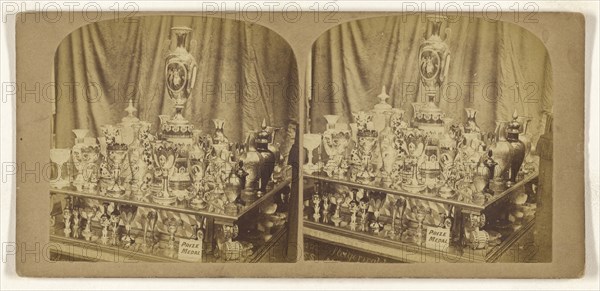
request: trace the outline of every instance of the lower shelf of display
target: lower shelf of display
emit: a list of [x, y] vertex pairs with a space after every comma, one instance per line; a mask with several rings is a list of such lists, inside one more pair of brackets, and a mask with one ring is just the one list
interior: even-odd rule
[[[50, 241], [53, 245], [49, 249], [52, 254], [56, 255], [60, 258], [64, 256], [64, 259], [56, 259], [60, 261], [78, 260], [87, 261], [112, 262], [124, 263], [145, 262], [186, 262], [176, 258], [176, 254], [168, 255], [164, 255], [145, 253], [141, 251], [127, 249], [117, 246], [103, 245], [81, 239], [69, 238], [63, 236], [51, 234]], [[203, 263], [252, 263], [260, 261], [278, 243], [287, 232], [286, 227], [282, 227], [275, 232], [271, 238], [247, 257], [241, 260], [235, 260], [227, 261], [215, 257], [211, 254], [203, 254]]]
[[429, 196], [418, 193], [413, 193], [403, 190], [391, 189], [373, 185], [367, 185], [347, 180], [336, 179], [325, 176], [303, 174], [303, 178], [310, 179], [327, 183], [342, 185], [354, 188], [359, 188], [374, 191], [384, 192], [389, 194], [412, 198], [455, 206], [466, 210], [481, 211], [501, 201], [507, 197], [517, 189], [538, 177], [538, 173], [534, 172], [527, 176], [510, 187], [501, 192], [495, 194], [485, 203], [481, 205], [459, 201], [453, 199], [449, 199], [436, 196]]
[[487, 249], [477, 250], [466, 248], [460, 249], [451, 245], [448, 251], [443, 251], [425, 248], [425, 247], [386, 238], [363, 232], [351, 230], [315, 222], [304, 220], [303, 229], [303, 234], [312, 239], [326, 243], [340, 246], [394, 259], [399, 261], [412, 263], [469, 262], [473, 263], [492, 262], [496, 261], [501, 255], [509, 249], [525, 234], [531, 229], [534, 224], [534, 219], [523, 224], [523, 226], [501, 242], [500, 244]]
[[121, 198], [106, 196], [101, 196], [96, 193], [89, 193], [78, 191], [71, 189], [51, 189], [50, 194], [56, 194], [67, 195], [77, 197], [124, 204], [134, 205], [136, 206], [169, 211], [176, 213], [183, 213], [219, 219], [223, 221], [235, 222], [236, 221], [246, 214], [259, 207], [266, 201], [291, 183], [291, 179], [287, 179], [275, 185], [262, 196], [248, 205], [244, 206], [235, 216], [211, 212], [204, 210], [199, 210], [188, 208], [182, 206], [164, 205], [143, 201], [138, 201], [126, 198], [125, 197]]

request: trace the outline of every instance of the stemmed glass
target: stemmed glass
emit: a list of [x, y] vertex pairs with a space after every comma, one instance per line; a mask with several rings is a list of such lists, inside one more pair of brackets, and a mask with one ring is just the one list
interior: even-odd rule
[[319, 194], [317, 193], [316, 193], [312, 196], [313, 210], [314, 208], [313, 218], [315, 222], [319, 222], [320, 216], [320, 207], [321, 198]]
[[71, 150], [67, 148], [61, 149], [50, 149], [50, 157], [51, 161], [57, 165], [57, 174], [54, 180], [50, 181], [50, 185], [54, 188], [60, 189], [61, 188], [66, 187], [70, 185], [69, 179], [64, 179], [62, 173], [62, 168], [69, 159], [70, 158]]
[[71, 223], [72, 223], [71, 219], [73, 215], [72, 216], [71, 198], [66, 196], [65, 201], [65, 207], [63, 208], [64, 228], [63, 233], [64, 231], [65, 237], [70, 237], [71, 231]]
[[108, 228], [111, 224], [111, 221], [110, 216], [108, 213], [108, 209], [109, 203], [104, 201], [103, 206], [103, 212], [101, 216], [100, 217], [100, 225], [103, 227], [102, 232], [102, 236], [100, 240], [101, 244], [105, 244], [104, 245], [108, 244]]
[[112, 229], [111, 245], [116, 246], [118, 245], [118, 230], [119, 224], [121, 220], [120, 212], [116, 204], [114, 204], [114, 208], [110, 215], [110, 222]]
[[313, 163], [313, 151], [318, 148], [321, 144], [322, 136], [321, 134], [304, 134], [304, 147], [308, 153], [308, 160], [307, 164], [303, 165], [303, 169], [306, 174], [313, 174], [314, 172], [319, 170], [318, 163], [316, 164]]
[[361, 214], [361, 231], [367, 231], [368, 229], [368, 225], [367, 218], [369, 206], [369, 199], [366, 191], [363, 192], [363, 196], [359, 201], [359, 207]]
[[416, 213], [416, 217], [418, 225], [416, 230], [415, 239], [415, 243], [419, 245], [421, 245], [425, 242], [424, 231], [424, 227], [423, 223], [427, 215], [430, 214], [431, 210], [424, 207], [418, 207]]
[[381, 214], [381, 209], [386, 199], [387, 195], [386, 193], [382, 192], [372, 192], [369, 198], [369, 203], [371, 207], [373, 210], [374, 220], [370, 225], [370, 227], [376, 235], [383, 228], [383, 224], [379, 222], [380, 212]]
[[166, 229], [170, 236], [169, 240], [167, 244], [168, 249], [173, 250], [175, 249], [175, 233], [176, 233], [179, 226], [183, 226], [183, 222], [177, 218], [171, 217], [166, 219], [163, 222], [166, 227]]
[[348, 205], [349, 205], [349, 209], [351, 213], [350, 225], [350, 229], [353, 231], [357, 230], [356, 229], [357, 221], [357, 214], [359, 210], [359, 203], [356, 199], [356, 194], [357, 196], [358, 189], [352, 189], [350, 193], [351, 193], [351, 200]]
[[[389, 203], [389, 208], [391, 208], [391, 229], [389, 233], [389, 237], [393, 239], [402, 235], [404, 211], [405, 211], [407, 203], [405, 198], [401, 197], [396, 198], [393, 196], [388, 197]], [[399, 227], [396, 226], [396, 218], [399, 217]], [[399, 230], [397, 231], [397, 227]]]
[[125, 243], [125, 247], [129, 247], [135, 243], [134, 237], [130, 234], [131, 228], [131, 224], [135, 218], [137, 214], [138, 207], [134, 205], [124, 204], [126, 205], [121, 205], [120, 209], [121, 219], [125, 225], [126, 234], [120, 239]]
[[85, 220], [86, 218], [86, 226], [82, 234], [87, 241], [90, 241], [93, 235], [91, 228], [92, 221], [93, 219], [97, 214], [99, 210], [100, 209], [96, 206], [92, 207], [87, 207], [82, 211], [82, 215]]
[[341, 210], [341, 206], [345, 199], [344, 195], [339, 194], [341, 195], [336, 195], [334, 196], [336, 204], [336, 207], [333, 215], [331, 219], [331, 220], [337, 228], [338, 227], [339, 227], [341, 220], [342, 220], [340, 214]]
[[[154, 231], [155, 229], [158, 216], [157, 217], [157, 212], [153, 210], [151, 210], [145, 215], [144, 230], [143, 246], [143, 251], [146, 252], [152, 248], [156, 243], [156, 240], [154, 235]], [[148, 232], [150, 232], [150, 236], [148, 239]]]

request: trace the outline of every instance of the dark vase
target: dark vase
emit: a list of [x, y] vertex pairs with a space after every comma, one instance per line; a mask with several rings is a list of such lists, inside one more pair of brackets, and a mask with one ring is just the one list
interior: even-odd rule
[[501, 192], [505, 189], [506, 177], [510, 171], [513, 153], [513, 146], [506, 140], [507, 121], [497, 121], [495, 141], [489, 148], [493, 153], [493, 158], [498, 164], [495, 168], [493, 180], [491, 184], [491, 190], [495, 192]]
[[526, 147], [524, 143], [519, 138], [520, 130], [521, 126], [517, 119], [519, 119], [516, 110], [513, 115], [513, 120], [509, 124], [507, 128], [507, 134], [506, 139], [510, 144], [513, 152], [512, 157], [510, 164], [509, 180], [506, 185], [509, 187], [515, 184], [519, 171], [524, 160], [526, 151]]
[[247, 146], [246, 151], [242, 154], [241, 159], [243, 163], [243, 169], [247, 174], [245, 183], [245, 187], [243, 191], [242, 198], [244, 202], [249, 203], [253, 202], [256, 198], [256, 193], [259, 189], [259, 185], [261, 177], [263, 167], [263, 159], [261, 154], [257, 151], [255, 141], [255, 131], [248, 134], [246, 146]]
[[260, 184], [259, 195], [266, 193], [268, 184], [271, 179], [275, 166], [276, 161], [276, 157], [274, 153], [269, 149], [270, 135], [265, 122], [263, 119], [262, 130], [258, 134], [255, 141], [256, 143], [256, 149], [262, 157], [263, 161], [263, 165], [261, 169], [260, 178]]

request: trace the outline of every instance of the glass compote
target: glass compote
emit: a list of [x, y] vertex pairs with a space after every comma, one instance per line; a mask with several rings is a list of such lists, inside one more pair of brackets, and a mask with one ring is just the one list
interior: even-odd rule
[[327, 127], [323, 134], [322, 139], [323, 143], [323, 147], [327, 155], [328, 159], [325, 165], [325, 170], [331, 177], [338, 165], [337, 163], [338, 149], [334, 143], [334, 135], [337, 133], [336, 128], [336, 123], [340, 116], [336, 115], [323, 115], [327, 122]]
[[85, 165], [83, 170], [83, 174], [85, 183], [82, 188], [91, 191], [95, 190], [98, 180], [98, 167], [97, 163], [99, 159], [100, 155], [100, 150], [95, 138], [91, 137], [86, 139], [85, 144], [87, 145], [82, 150], [82, 161]]
[[338, 179], [345, 179], [346, 175], [348, 171], [348, 162], [346, 159], [347, 150], [350, 144], [351, 136], [350, 130], [346, 129], [339, 129], [333, 137], [333, 143], [336, 150], [335, 164], [337, 165], [333, 173], [334, 177]]
[[75, 129], [72, 130], [76, 137], [75, 140], [75, 144], [72, 149], [71, 154], [74, 165], [77, 171], [76, 177], [73, 181], [73, 185], [75, 186], [78, 191], [81, 191], [86, 183], [84, 176], [84, 172], [88, 162], [83, 160], [84, 150], [87, 146], [84, 140], [89, 131], [88, 129]]
[[313, 164], [313, 151], [318, 148], [321, 144], [322, 138], [322, 134], [312, 134], [304, 134], [304, 140], [303, 147], [307, 150], [308, 154], [308, 162], [302, 166], [305, 173], [310, 175], [319, 170], [318, 162]]
[[154, 202], [163, 205], [170, 205], [175, 203], [177, 198], [175, 196], [171, 196], [169, 189], [169, 176], [170, 172], [173, 167], [179, 151], [179, 147], [171, 142], [163, 141], [156, 141], [152, 144], [153, 160], [156, 168], [155, 175], [161, 178], [162, 186], [161, 191], [155, 194], [152, 198]]
[[50, 185], [54, 188], [59, 189], [71, 185], [68, 179], [63, 178], [62, 169], [64, 165], [70, 158], [71, 150], [67, 148], [62, 149], [50, 149], [50, 157], [51, 161], [57, 165], [56, 178], [50, 181]]
[[424, 153], [425, 147], [427, 145], [429, 138], [428, 134], [421, 130], [415, 129], [410, 131], [405, 135], [406, 147], [407, 152], [408, 156], [405, 162], [405, 167], [408, 167], [411, 173], [411, 176], [409, 180], [402, 184], [402, 188], [412, 193], [417, 193], [425, 189], [426, 185], [419, 180], [419, 173], [418, 175], [419, 167], [419, 162], [422, 157]]
[[123, 185], [121, 177], [122, 166], [124, 162], [128, 152], [126, 144], [114, 144], [112, 145], [108, 145], [108, 161], [110, 162], [109, 166], [112, 170], [112, 184], [107, 190], [108, 194], [114, 197], [118, 197], [122, 196], [125, 192], [125, 188]]

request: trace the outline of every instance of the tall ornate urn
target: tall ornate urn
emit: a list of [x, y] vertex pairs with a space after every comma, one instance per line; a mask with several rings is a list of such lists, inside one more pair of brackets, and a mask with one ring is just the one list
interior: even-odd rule
[[162, 136], [167, 139], [176, 143], [185, 143], [190, 144], [192, 141], [192, 135], [193, 125], [188, 122], [183, 116], [183, 112], [186, 103], [191, 94], [196, 79], [197, 65], [195, 58], [189, 53], [188, 48], [190, 44], [188, 37], [192, 29], [187, 27], [173, 27], [171, 30], [171, 50], [166, 58], [165, 67], [165, 86], [170, 99], [174, 102], [175, 112], [173, 116], [167, 119], [161, 121], [161, 126]]
[[414, 111], [413, 122], [413, 126], [431, 133], [443, 133], [444, 129], [443, 119], [444, 113], [435, 105], [435, 100], [439, 98], [440, 88], [446, 79], [450, 61], [450, 49], [445, 41], [450, 33], [450, 28], [445, 28], [445, 36], [442, 40], [441, 33], [441, 29], [446, 17], [438, 15], [427, 15], [427, 27], [419, 49], [419, 57], [420, 88], [421, 96], [425, 97], [424, 102], [420, 102], [413, 104]]
[[448, 38], [450, 31], [449, 27], [445, 29], [445, 37], [441, 38], [441, 29], [444, 22], [447, 18], [439, 15], [427, 15], [427, 28], [419, 49], [419, 70], [421, 78], [421, 82], [427, 95], [432, 95], [437, 96], [441, 85], [443, 84], [448, 73], [450, 58], [450, 52], [449, 47], [445, 41]]

